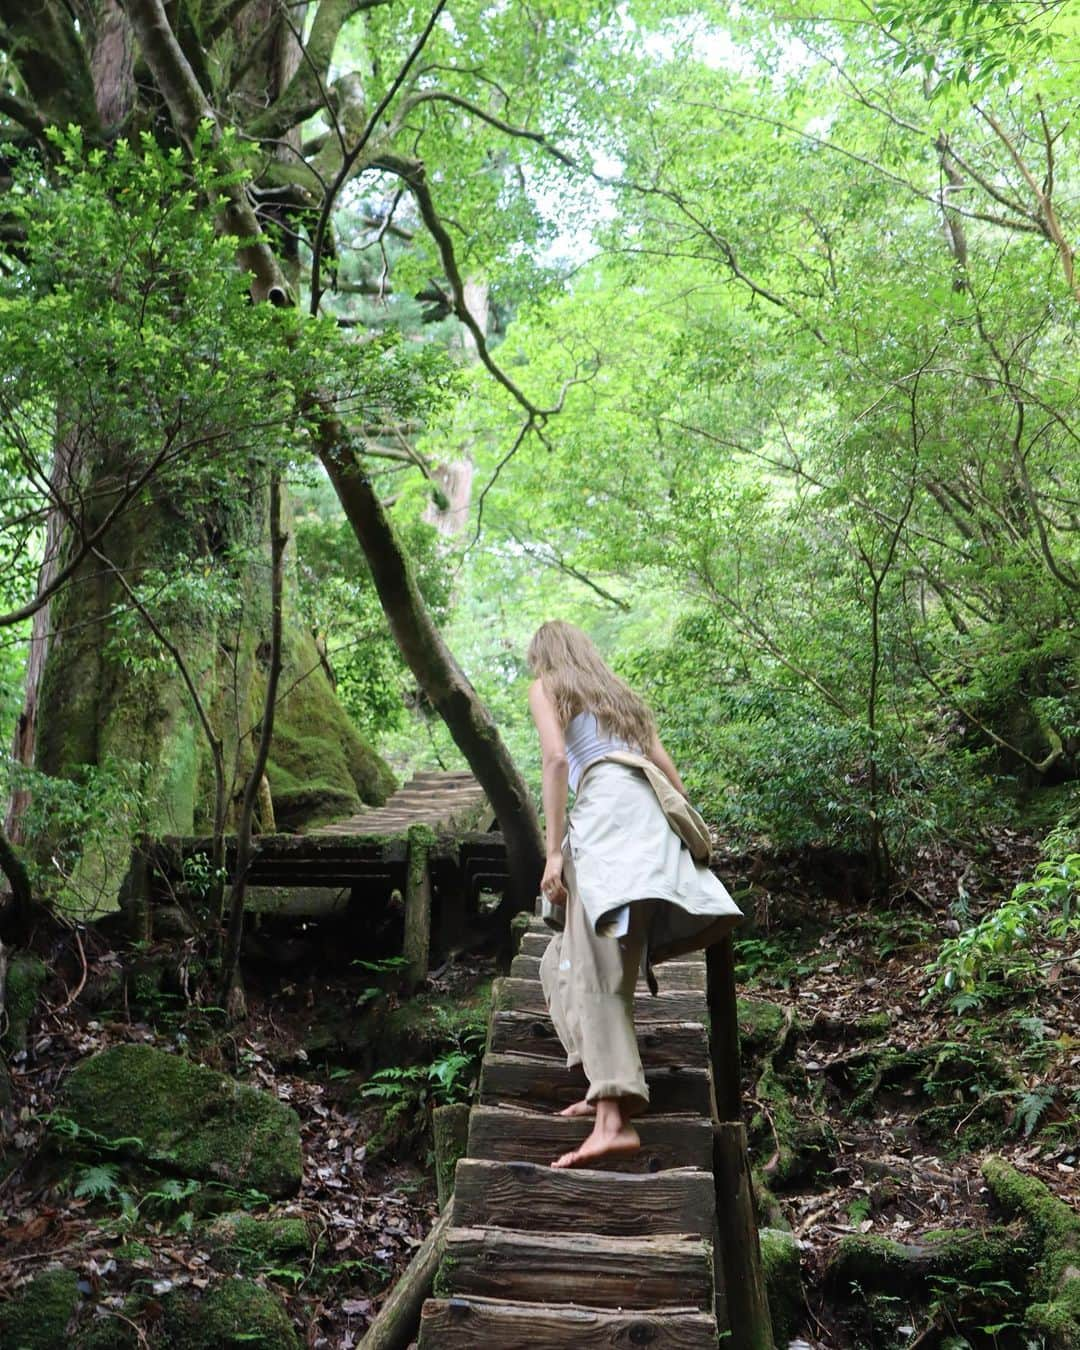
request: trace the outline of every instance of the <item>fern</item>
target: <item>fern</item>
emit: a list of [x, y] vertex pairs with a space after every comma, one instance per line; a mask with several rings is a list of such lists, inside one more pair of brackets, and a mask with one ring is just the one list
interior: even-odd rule
[[1018, 1112], [1018, 1120], [1022, 1127], [1024, 1136], [1029, 1137], [1036, 1131], [1047, 1110], [1054, 1100], [1056, 1093], [1054, 1086], [1044, 1084], [1026, 1093], [1019, 1103]]
[[88, 1166], [82, 1170], [73, 1189], [73, 1195], [77, 1198], [99, 1199], [119, 1193], [119, 1168], [113, 1164], [106, 1163]]

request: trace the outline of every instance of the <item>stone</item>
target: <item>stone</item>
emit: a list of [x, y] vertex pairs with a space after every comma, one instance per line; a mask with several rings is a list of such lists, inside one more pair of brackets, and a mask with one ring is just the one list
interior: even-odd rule
[[124, 1152], [155, 1170], [262, 1191], [275, 1198], [294, 1194], [300, 1186], [302, 1161], [299, 1120], [295, 1112], [264, 1091], [238, 1082], [177, 1055], [143, 1045], [117, 1045], [82, 1062], [71, 1074], [64, 1088], [63, 1107], [82, 1129], [109, 1140], [125, 1139]]

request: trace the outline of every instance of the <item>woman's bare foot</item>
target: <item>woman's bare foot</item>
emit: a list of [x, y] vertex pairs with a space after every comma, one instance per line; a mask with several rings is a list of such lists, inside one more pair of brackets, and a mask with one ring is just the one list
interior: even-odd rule
[[640, 1149], [640, 1139], [636, 1131], [625, 1116], [619, 1098], [600, 1098], [596, 1104], [596, 1121], [592, 1132], [578, 1149], [567, 1152], [552, 1163], [553, 1168], [587, 1167], [590, 1163], [606, 1157], [631, 1155]]
[[555, 1168], [587, 1167], [590, 1163], [606, 1157], [631, 1155], [640, 1150], [640, 1139], [636, 1130], [630, 1125], [626, 1125], [614, 1132], [601, 1132], [596, 1128], [578, 1149], [565, 1153], [550, 1165]]
[[583, 1099], [568, 1106], [559, 1112], [560, 1115], [568, 1117], [578, 1117], [594, 1115], [596, 1109], [594, 1104]]

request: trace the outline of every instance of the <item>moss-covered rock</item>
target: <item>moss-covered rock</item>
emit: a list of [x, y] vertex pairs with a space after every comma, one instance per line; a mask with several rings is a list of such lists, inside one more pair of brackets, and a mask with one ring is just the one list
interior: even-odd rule
[[80, 1302], [77, 1277], [73, 1272], [62, 1270], [45, 1271], [17, 1290], [9, 1303], [0, 1306], [0, 1344], [6, 1350], [58, 1350], [67, 1344], [67, 1328]]
[[253, 1270], [288, 1259], [307, 1256], [310, 1252], [311, 1240], [307, 1224], [302, 1218], [290, 1216], [257, 1216], [240, 1211], [219, 1216], [206, 1229], [208, 1242], [222, 1255], [242, 1269]]
[[10, 1056], [27, 1050], [28, 1027], [47, 975], [47, 969], [43, 961], [28, 953], [15, 953], [8, 966], [4, 995], [4, 1008], [7, 1024], [0, 1039], [0, 1048]]
[[108, 1140], [127, 1139], [126, 1151], [141, 1162], [155, 1169], [241, 1187], [254, 1187], [275, 1198], [292, 1194], [299, 1188], [302, 1165], [299, 1122], [295, 1112], [264, 1091], [237, 1082], [178, 1056], [147, 1046], [121, 1044], [81, 1063], [66, 1081], [63, 1106], [82, 1128]]
[[762, 1266], [772, 1325], [774, 1343], [779, 1346], [786, 1345], [795, 1335], [802, 1320], [804, 1301], [800, 1263], [800, 1251], [798, 1241], [791, 1233], [764, 1227], [759, 1232]]
[[240, 1345], [255, 1350], [300, 1350], [300, 1342], [280, 1298], [273, 1292], [249, 1280], [234, 1278], [223, 1280], [212, 1287], [200, 1298], [184, 1293], [173, 1294], [163, 1301], [166, 1344], [173, 1350], [236, 1350]]

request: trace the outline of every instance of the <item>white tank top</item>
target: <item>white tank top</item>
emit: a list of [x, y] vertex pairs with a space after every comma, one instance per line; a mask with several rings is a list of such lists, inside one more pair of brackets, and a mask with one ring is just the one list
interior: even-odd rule
[[637, 751], [636, 747], [619, 738], [613, 737], [602, 731], [593, 712], [585, 711], [574, 716], [565, 729], [565, 738], [569, 785], [570, 789], [576, 793], [582, 772], [586, 767], [612, 750]]

